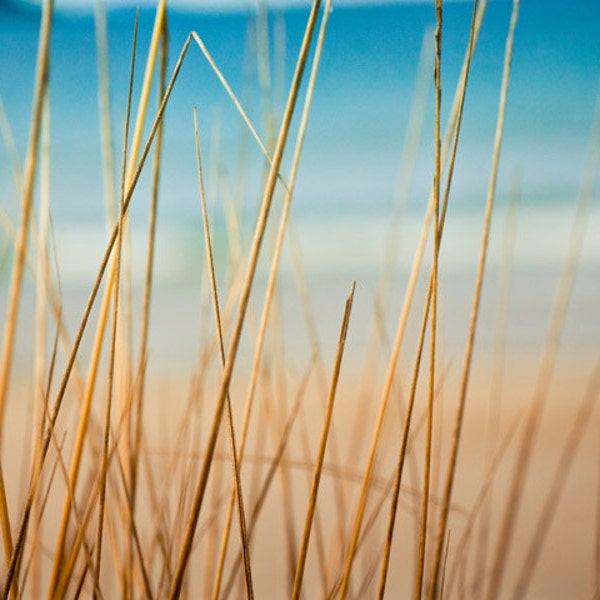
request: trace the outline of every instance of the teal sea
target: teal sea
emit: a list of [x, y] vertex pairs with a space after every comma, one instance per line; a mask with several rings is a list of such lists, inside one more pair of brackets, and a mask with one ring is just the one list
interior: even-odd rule
[[[370, 295], [381, 269], [387, 239], [398, 241], [398, 281], [405, 281], [432, 186], [434, 111], [432, 84], [433, 4], [428, 2], [337, 6], [334, 1], [296, 186], [292, 212], [308, 277], [327, 286], [337, 280], [346, 287], [353, 278]], [[565, 257], [588, 152], [600, 81], [600, 4], [594, 0], [524, 0], [517, 27], [489, 260], [491, 270], [501, 262], [505, 213], [511, 181], [520, 181], [515, 263], [527, 296], [542, 288], [548, 307]], [[227, 262], [225, 208], [233, 203], [242, 210], [241, 237], [252, 226], [265, 169], [265, 159], [199, 48], [191, 44], [167, 111], [159, 213], [157, 283], [184, 287], [197, 281], [203, 254], [192, 110], [197, 110], [216, 239], [217, 261]], [[58, 11], [53, 24], [51, 67], [51, 208], [63, 285], [88, 289], [99, 262], [106, 234], [106, 209], [99, 128], [97, 51], [93, 10]], [[169, 70], [173, 67], [189, 31], [197, 31], [267, 145], [272, 146], [308, 14], [307, 7], [269, 10], [267, 33], [253, 10], [208, 11], [169, 9]], [[446, 272], [469, 281], [475, 271], [491, 164], [505, 46], [512, 4], [506, 0], [489, 1], [472, 66], [441, 260]], [[25, 154], [29, 125], [40, 10], [14, 2], [0, 4], [0, 98], [21, 159]], [[119, 173], [135, 8], [112, 6], [107, 12], [111, 110], [115, 172]], [[444, 11], [442, 77], [442, 128], [446, 124], [467, 44], [472, 8], [471, 2], [447, 2]], [[600, 293], [600, 247], [597, 185], [581, 257], [581, 314], [597, 304]], [[141, 257], [133, 279], [142, 280], [150, 176], [144, 176], [131, 208], [133, 254]], [[4, 211], [14, 219], [20, 202], [5, 140], [0, 145], [0, 202]], [[139, 12], [138, 60], [135, 78], [134, 107], [138, 96], [155, 12], [147, 6]], [[407, 139], [421, 60], [425, 69], [421, 134], [407, 158]], [[257, 48], [266, 48], [268, 69], [261, 92]], [[532, 269], [541, 285], [530, 287]], [[292, 270], [284, 260], [283, 274]], [[457, 303], [468, 305], [468, 294]]]

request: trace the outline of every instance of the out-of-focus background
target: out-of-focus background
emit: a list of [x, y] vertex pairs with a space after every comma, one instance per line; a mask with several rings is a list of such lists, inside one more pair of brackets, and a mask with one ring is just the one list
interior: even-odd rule
[[[433, 180], [433, 97], [429, 75], [424, 75], [425, 92], [416, 90], [419, 66], [431, 73], [434, 14], [430, 3], [367, 3], [355, 6], [339, 1], [331, 16], [292, 208], [308, 278], [323, 289], [339, 281], [345, 291], [352, 279], [358, 281], [358, 296], [370, 313], [374, 286], [380, 272], [390, 228], [398, 242], [399, 269], [395, 278], [400, 288], [413, 254]], [[541, 341], [558, 274], [565, 257], [574, 209], [582, 181], [600, 78], [599, 5], [594, 1], [560, 2], [523, 2], [517, 29], [489, 261], [490, 287], [501, 261], [505, 209], [512, 179], [520, 182], [515, 251], [514, 334], [521, 345]], [[203, 253], [192, 110], [198, 106], [209, 198], [215, 222], [217, 261], [227, 262], [224, 209], [227, 202], [243, 207], [243, 232], [252, 226], [265, 164], [262, 154], [197, 46], [187, 56], [166, 115], [166, 134], [159, 205], [157, 286], [184, 294], [187, 284], [197, 285]], [[99, 128], [97, 56], [93, 4], [58, 3], [52, 37], [51, 78], [51, 195], [53, 224], [63, 289], [88, 291], [105, 244], [106, 207]], [[169, 11], [170, 46], [169, 63], [171, 70], [189, 31], [197, 31], [266, 143], [272, 145], [308, 13], [305, 5], [276, 3], [268, 11], [268, 32], [251, 5], [217, 3], [206, 7], [176, 3]], [[473, 60], [441, 259], [448, 290], [448, 313], [460, 312], [470, 296], [452, 293], [471, 285], [488, 187], [510, 1], [490, 1]], [[21, 158], [27, 142], [39, 22], [39, 10], [21, 2], [0, 5], [0, 98]], [[107, 8], [110, 91], [115, 171], [119, 169], [135, 11], [133, 5], [113, 2]], [[600, 322], [592, 316], [600, 293], [598, 211], [592, 209], [573, 304], [572, 351], [597, 345]], [[443, 127], [449, 114], [467, 41], [472, 8], [469, 2], [448, 2], [445, 7], [442, 69]], [[20, 204], [10, 156], [4, 143], [0, 145], [0, 198], [3, 210], [14, 219]], [[144, 256], [148, 203], [146, 175], [131, 208], [133, 256]], [[139, 52], [143, 58], [150, 38], [154, 9], [144, 4], [140, 11]], [[414, 97], [425, 97], [424, 114], [413, 108], [416, 129], [422, 120], [422, 134], [415, 145], [405, 143]], [[445, 319], [450, 339], [464, 331], [462, 317]], [[133, 261], [133, 281], [141, 281], [144, 261]], [[136, 76], [138, 94], [144, 66], [139, 60]], [[259, 77], [258, 57], [269, 66]], [[3, 276], [6, 280], [8, 260], [4, 260]], [[285, 260], [283, 274], [292, 270]]]
[[[340, 2], [333, 3], [292, 205], [292, 217], [280, 272], [277, 312], [282, 339], [265, 361], [268, 381], [273, 365], [284, 364], [295, 385], [312, 353], [294, 256], [299, 256], [326, 366], [333, 361], [344, 301], [353, 279], [358, 283], [339, 392], [341, 409], [334, 421], [349, 457], [366, 448], [432, 185], [434, 168], [433, 2]], [[461, 467], [452, 515], [460, 530], [483, 480], [491, 395], [502, 394], [501, 434], [509, 430], [509, 419], [529, 407], [561, 274], [567, 259], [587, 164], [600, 82], [600, 4], [595, 0], [523, 0], [516, 34], [487, 265], [475, 349]], [[198, 364], [198, 351], [212, 340], [212, 327], [200, 322], [209, 312], [192, 108], [197, 107], [218, 282], [225, 303], [229, 287], [245, 264], [267, 166], [265, 158], [200, 49], [192, 42], [165, 114], [165, 136], [160, 183], [148, 366], [154, 385], [158, 414], [172, 417], [152, 420], [148, 433], [152, 453], [167, 436], [162, 430], [181, 407], [173, 397], [186, 397], [190, 367]], [[135, 14], [134, 2], [110, 1], [101, 10], [93, 2], [57, 1], [52, 33], [50, 79], [50, 190], [52, 237], [64, 314], [70, 332], [75, 331], [102, 258], [109, 228], [107, 198], [117, 198]], [[439, 348], [440, 420], [436, 489], [440, 490], [466, 340], [490, 177], [506, 39], [512, 7], [509, 0], [489, 0], [473, 60], [440, 259]], [[267, 147], [272, 149], [308, 15], [308, 2], [181, 2], [169, 5], [169, 74], [190, 31], [201, 38]], [[516, 573], [547, 488], [600, 347], [600, 218], [598, 185], [594, 183], [582, 231], [582, 244], [550, 394], [552, 405], [542, 430], [523, 518], [522, 541], [508, 562]], [[41, 11], [36, 3], [0, 0], [0, 203], [4, 228], [0, 235], [0, 314], [5, 315], [12, 257], [11, 224], [18, 222], [21, 198], [18, 177], [27, 148]], [[561, 517], [544, 548], [544, 564], [531, 589], [542, 598], [588, 597], [594, 568], [592, 556], [597, 444], [592, 429], [571, 479], [565, 482]], [[442, 130], [446, 128], [468, 42], [472, 2], [445, 2], [442, 50]], [[152, 167], [148, 163], [133, 197], [130, 213], [132, 328], [139, 333]], [[114, 180], [107, 190], [102, 154], [95, 9], [106, 16]], [[15, 390], [30, 381], [35, 299], [35, 280], [26, 273], [15, 356]], [[431, 263], [430, 238], [397, 370], [403, 394], [407, 394]], [[249, 365], [282, 195], [279, 189], [254, 292], [239, 363]], [[278, 527], [267, 527], [267, 543], [256, 543], [256, 579], [277, 598], [285, 585], [270, 575], [285, 552], [272, 553]], [[147, 1], [141, 5], [133, 101], [136, 109], [156, 7]], [[377, 490], [392, 471], [402, 413], [394, 403]], [[505, 378], [500, 392], [493, 379], [499, 307], [506, 310]], [[514, 463], [507, 461], [497, 475], [496, 516], [503, 510]], [[281, 174], [287, 178], [299, 119], [298, 106]], [[407, 558], [409, 576], [395, 574], [394, 589], [409, 592], [413, 563]], [[27, 425], [26, 406], [12, 401], [9, 407]], [[321, 396], [312, 393], [304, 409], [318, 413]], [[501, 286], [509, 255], [511, 283], [507, 297]], [[363, 426], [362, 436], [349, 437], [353, 421]], [[92, 335], [85, 335], [81, 356], [89, 354]], [[381, 300], [381, 277], [389, 286], [389, 299]], [[368, 334], [378, 318], [375, 347]], [[15, 461], [7, 479], [19, 479]], [[351, 479], [344, 484], [353, 495], [358, 488]], [[155, 89], [148, 124], [157, 108]], [[406, 497], [422, 484], [415, 479]]]

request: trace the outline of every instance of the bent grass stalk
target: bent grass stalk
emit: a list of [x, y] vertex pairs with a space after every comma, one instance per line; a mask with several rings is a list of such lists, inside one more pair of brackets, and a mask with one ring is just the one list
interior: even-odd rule
[[285, 112], [267, 182], [250, 254], [246, 275], [239, 303], [238, 314], [235, 324], [224, 370], [208, 446], [194, 497], [192, 508], [173, 581], [169, 595], [171, 599], [178, 598], [181, 592], [184, 574], [187, 566], [201, 506], [214, 454], [220, 421], [235, 362], [238, 347], [260, 251], [272, 200], [295, 105], [320, 5], [320, 0], [315, 0], [309, 18]]
[[[263, 346], [274, 293], [284, 236], [286, 231], [291, 203], [312, 100], [316, 78], [326, 31], [331, 4], [330, 0], [325, 5], [310, 75], [295, 148], [289, 180], [272, 257], [264, 303], [256, 340], [253, 363], [242, 425], [240, 440], [239, 457], [243, 457], [258, 375]], [[223, 534], [222, 550], [219, 563], [224, 561], [231, 520], [233, 497], [232, 491]], [[221, 579], [217, 578], [212, 598], [217, 598]], [[222, 567], [217, 572], [222, 573]]]
[[[196, 110], [194, 110], [194, 125], [200, 194], [208, 270], [219, 349], [221, 367], [225, 368], [225, 352], [214, 264], [211, 239], [204, 186], [201, 153]], [[247, 598], [254, 598], [248, 542], [245, 511], [240, 475], [240, 469], [230, 396], [228, 391], [226, 397], [227, 420], [229, 428], [233, 474], [233, 484], [237, 501], [244, 566]]]

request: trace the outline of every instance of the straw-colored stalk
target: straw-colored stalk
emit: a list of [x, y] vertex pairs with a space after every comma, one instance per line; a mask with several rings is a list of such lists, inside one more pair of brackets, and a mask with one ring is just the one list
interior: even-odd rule
[[179, 557], [169, 596], [172, 599], [180, 596], [183, 579], [191, 551], [199, 514], [211, 467], [226, 396], [232, 376], [252, 286], [276, 184], [286, 142], [312, 37], [321, 0], [315, 0], [309, 18], [280, 131], [273, 158], [258, 219], [238, 308], [238, 315], [234, 325], [232, 336], [223, 375], [207, 449], [198, 481], [188, 524]]
[[[226, 359], [218, 294], [214, 264], [211, 238], [204, 186], [201, 153], [196, 110], [194, 108], [194, 125], [202, 217], [204, 231], [208, 271], [219, 350], [219, 354], [222, 368], [224, 368]], [[237, 501], [241, 540], [244, 563], [245, 581], [247, 598], [252, 599], [254, 596], [248, 542], [245, 511], [240, 475], [240, 469], [230, 395], [228, 390], [226, 397], [227, 420], [229, 431], [233, 472], [233, 484]]]
[[[38, 457], [41, 451], [44, 425], [44, 416], [47, 405], [44, 395], [45, 385], [46, 355], [46, 340], [47, 318], [49, 268], [48, 251], [48, 234], [50, 215], [50, 109], [49, 98], [46, 94], [42, 130], [41, 177], [40, 200], [37, 245], [36, 294], [34, 378], [35, 385], [34, 394], [34, 422], [33, 453], [34, 457]], [[40, 597], [40, 573], [41, 569], [39, 548], [41, 531], [42, 507], [42, 498], [38, 494], [34, 508], [35, 512], [34, 521], [40, 525], [35, 529], [35, 536], [32, 540], [32, 548], [35, 550], [32, 555], [31, 593], [33, 597]]]
[[[115, 278], [113, 297], [112, 326], [107, 383], [108, 387], [105, 414], [103, 446], [100, 483], [98, 523], [95, 552], [95, 587], [99, 589], [101, 566], [107, 479], [109, 466], [108, 455], [113, 396], [115, 389], [115, 366], [117, 346], [117, 335], [120, 317], [119, 309], [121, 284], [121, 272], [124, 230], [125, 225], [124, 204], [125, 192], [127, 183], [126, 174], [128, 155], [128, 147], [129, 129], [133, 91], [133, 82], [135, 70], [135, 59], [137, 43], [138, 23], [138, 13], [136, 19], [133, 38], [129, 86], [124, 135], [121, 181], [121, 192], [119, 210], [116, 254], [113, 263]], [[127, 424], [128, 418], [126, 417], [125, 431], [127, 432]]]
[[[366, 465], [363, 476], [358, 503], [354, 519], [350, 543], [346, 553], [344, 579], [349, 577], [363, 520], [365, 507], [386, 410], [395, 378], [396, 369], [412, 303], [433, 212], [434, 198], [432, 193], [429, 201], [406, 290], [388, 366]], [[455, 153], [459, 129], [456, 125], [458, 115], [462, 113], [462, 109], [471, 56], [477, 41], [487, 2], [483, 0], [479, 5], [474, 29], [458, 84], [452, 107], [450, 119], [442, 152], [442, 164], [446, 161], [447, 151], [451, 141], [454, 140], [453, 157]], [[445, 206], [450, 187], [452, 169], [449, 169], [448, 183], [446, 189]], [[444, 208], [441, 221], [443, 225], [445, 211]]]
[[[94, 304], [111, 256], [117, 236], [118, 228], [118, 223], [109, 237], [105, 251], [81, 319], [79, 327], [69, 355], [51, 413], [50, 423], [54, 426], [58, 418], [80, 346]], [[166, 92], [158, 110], [133, 178], [127, 190], [124, 201], [123, 212], [127, 212], [136, 186], [167, 104], [181, 68], [191, 40], [191, 34], [184, 44], [175, 66]], [[29, 496], [24, 508], [10, 565], [7, 576], [7, 585], [11, 585], [19, 557], [22, 550], [31, 513], [32, 493], [36, 486], [38, 475], [33, 473]], [[42, 447], [42, 455], [39, 469], [42, 468], [50, 442], [50, 436], [47, 430]]]
[[442, 556], [450, 503], [456, 469], [458, 450], [460, 443], [466, 398], [469, 380], [484, 276], [495, 195], [498, 168], [503, 134], [507, 95], [511, 69], [514, 35], [518, 17], [520, 0], [514, 0], [513, 7], [506, 44], [503, 74], [501, 88], [490, 179], [487, 198], [479, 261], [471, 314], [459, 397], [454, 427], [448, 472], [444, 490], [442, 507], [438, 527], [438, 531], [429, 596], [431, 600], [437, 598]]
[[422, 597], [425, 566], [425, 558], [428, 523], [432, 452], [435, 382], [435, 368], [437, 337], [438, 301], [438, 265], [440, 241], [440, 210], [441, 146], [440, 132], [441, 98], [441, 61], [442, 39], [442, 0], [436, 0], [435, 58], [434, 65], [435, 105], [435, 149], [434, 184], [433, 261], [431, 279], [431, 317], [430, 340], [429, 375], [427, 415], [427, 424], [425, 442], [425, 461], [423, 490], [420, 523], [419, 550], [415, 588], [415, 598], [418, 600]]
[[[258, 376], [265, 336], [274, 294], [284, 237], [286, 232], [293, 193], [297, 176], [298, 168], [311, 106], [317, 74], [329, 16], [331, 1], [327, 0], [324, 10], [308, 84], [289, 178], [273, 252], [261, 318], [256, 339], [254, 355], [241, 429], [239, 452], [240, 459], [243, 458]], [[227, 547], [227, 541], [231, 524], [234, 495], [234, 490], [232, 489], [227, 512], [220, 555], [218, 573], [213, 591], [214, 600], [218, 597], [220, 585], [220, 577]]]
[[[152, 192], [148, 226], [147, 259], [144, 288], [140, 340], [139, 363], [137, 371], [140, 380], [138, 393], [132, 410], [135, 414], [133, 426], [133, 438], [131, 442], [129, 473], [130, 480], [128, 484], [131, 503], [131, 529], [133, 534], [134, 528], [133, 516], [135, 512], [138, 482], [138, 467], [140, 460], [140, 450], [142, 434], [143, 412], [145, 393], [145, 383], [150, 315], [150, 303], [153, 278], [154, 258], [156, 231], [156, 221], [162, 152], [163, 128], [162, 121], [157, 132], [152, 181]], [[162, 38], [159, 71], [159, 82], [158, 86], [159, 102], [165, 94], [167, 73], [168, 43], [168, 32], [166, 18], [162, 30]], [[131, 552], [129, 552], [130, 565], [133, 558]]]
[[[32, 212], [33, 200], [38, 161], [38, 155], [44, 100], [47, 90], [49, 76], [50, 54], [50, 38], [54, 8], [54, 0], [44, 0], [38, 50], [34, 90], [33, 111], [31, 122], [31, 129], [23, 179], [21, 219], [16, 243], [14, 263], [9, 290], [9, 296], [0, 361], [0, 447], [2, 442], [3, 421], [13, 355], [13, 350], [21, 293], [29, 229], [30, 216]], [[8, 515], [4, 507], [0, 507], [0, 519], [8, 521]]]
[[313, 519], [316, 508], [316, 504], [325, 453], [333, 411], [333, 407], [337, 388], [345, 345], [355, 289], [354, 281], [347, 300], [340, 334], [330, 389], [317, 457], [305, 521], [305, 525], [300, 548], [291, 598], [297, 600], [300, 594], [304, 572]]
[[[13, 349], [19, 309], [28, 238], [30, 216], [32, 212], [35, 179], [37, 168], [44, 101], [47, 91], [50, 56], [50, 37], [54, 6], [53, 0], [44, 0], [37, 59], [34, 91], [33, 110], [29, 143], [22, 188], [22, 202], [21, 219], [15, 247], [15, 256], [9, 291], [9, 297], [0, 357], [0, 449], [3, 441], [3, 422], [13, 356]], [[0, 518], [6, 559], [8, 564], [13, 553], [13, 544], [3, 474], [0, 464]], [[17, 592], [16, 583], [13, 592]]]

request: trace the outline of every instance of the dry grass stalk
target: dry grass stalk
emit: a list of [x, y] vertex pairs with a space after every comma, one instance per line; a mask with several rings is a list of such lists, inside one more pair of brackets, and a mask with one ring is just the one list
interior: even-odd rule
[[[2, 446], [4, 413], [14, 350], [14, 343], [21, 293], [30, 217], [32, 211], [35, 177], [37, 168], [44, 102], [47, 91], [50, 56], [50, 37], [54, 7], [53, 0], [44, 0], [37, 59], [30, 136], [23, 180], [21, 220], [15, 247], [16, 252], [9, 290], [9, 298], [0, 358], [0, 447]], [[0, 465], [0, 520], [3, 536], [6, 559], [8, 563], [13, 553], [13, 544], [3, 475]], [[14, 593], [18, 592], [15, 584]]]
[[[118, 229], [117, 223], [110, 236], [97, 275], [84, 310], [76, 336], [72, 346], [51, 413], [51, 423], [53, 427], [58, 418], [62, 404], [86, 327], [96, 298], [116, 241]], [[135, 188], [164, 112], [190, 43], [192, 37], [188, 37], [183, 47], [173, 71], [167, 90], [158, 110], [141, 157], [131, 183], [126, 192], [123, 207], [123, 213], [127, 212]], [[32, 477], [28, 499], [25, 505], [17, 536], [17, 542], [12, 555], [5, 585], [10, 586], [13, 580], [17, 563], [21, 554], [31, 514], [31, 505], [33, 498], [31, 491], [35, 489], [38, 476], [34, 473]], [[41, 470], [50, 442], [50, 437], [48, 429], [45, 434], [40, 465]]]
[[442, 0], [436, 0], [435, 60], [434, 65], [435, 99], [435, 143], [434, 188], [433, 259], [431, 279], [431, 317], [430, 340], [429, 379], [427, 415], [427, 426], [425, 442], [425, 457], [424, 478], [420, 524], [419, 549], [419, 556], [415, 589], [415, 598], [418, 600], [422, 597], [425, 566], [425, 556], [427, 536], [432, 452], [434, 405], [436, 349], [437, 342], [438, 296], [438, 263], [440, 243], [440, 195], [441, 161], [440, 117], [441, 109], [441, 60], [443, 13], [442, 8]]
[[[217, 333], [221, 363], [221, 367], [225, 368], [225, 352], [214, 264], [212, 246], [204, 186], [200, 144], [196, 110], [194, 110], [194, 124], [202, 216], [205, 240], [208, 271], [214, 312], [215, 326]], [[254, 598], [248, 542], [244, 504], [240, 475], [240, 469], [230, 395], [228, 390], [226, 397], [227, 420], [229, 431], [233, 472], [233, 484], [237, 501], [238, 512], [245, 576], [247, 598]]]
[[347, 300], [340, 334], [330, 390], [317, 458], [306, 516], [304, 531], [302, 538], [292, 593], [292, 599], [297, 600], [300, 594], [313, 519], [315, 511], [326, 446], [330, 427], [334, 403], [339, 377], [353, 300], [355, 288], [354, 282]]
[[[331, 2], [327, 1], [325, 5], [305, 98], [289, 179], [272, 256], [262, 313], [256, 338], [254, 355], [243, 418], [240, 439], [239, 456], [243, 457], [258, 376], [264, 341], [273, 300], [284, 237], [287, 229], [289, 213], [305, 134], [313, 96], [315, 83], [327, 26]], [[224, 562], [224, 552], [227, 547], [227, 541], [231, 520], [233, 500], [233, 489], [232, 491], [223, 534], [222, 550], [219, 562]], [[219, 578], [217, 578], [213, 598], [218, 597]]]
[[429, 596], [432, 600], [437, 597], [441, 563], [447, 524], [448, 513], [454, 480], [459, 444], [461, 438], [462, 426], [476, 331], [487, 253], [492, 214], [494, 203], [498, 168], [503, 132], [506, 103], [512, 58], [514, 34], [518, 18], [520, 0], [514, 0], [513, 9], [506, 44], [505, 56], [493, 155], [492, 169], [490, 179], [482, 237], [481, 248], [471, 314], [460, 392], [455, 423], [448, 471], [444, 491], [442, 508], [438, 528], [438, 534]]
[[[2, 441], [3, 421], [13, 355], [14, 338], [16, 329], [21, 293], [29, 228], [29, 221], [32, 210], [35, 180], [37, 169], [44, 99], [47, 92], [50, 57], [50, 38], [54, 8], [53, 0], [44, 0], [43, 7], [36, 70], [31, 128], [30, 136], [23, 180], [21, 220], [18, 232], [15, 257], [9, 290], [9, 298], [0, 359], [0, 446]], [[0, 519], [8, 521], [8, 516], [5, 507], [0, 506]]]
[[220, 421], [235, 362], [238, 347], [260, 251], [280, 166], [303, 73], [320, 5], [320, 0], [315, 0], [309, 18], [290, 92], [273, 159], [267, 182], [248, 262], [248, 266], [238, 308], [238, 316], [235, 322], [220, 389], [212, 428], [200, 476], [196, 488], [191, 513], [169, 596], [172, 599], [180, 596], [184, 575], [190, 553], [201, 506], [214, 454]]
[[104, 519], [106, 500], [106, 491], [108, 468], [108, 455], [113, 395], [115, 387], [115, 365], [117, 345], [117, 334], [120, 314], [119, 310], [121, 283], [121, 271], [124, 229], [125, 225], [124, 202], [127, 183], [126, 174], [128, 155], [128, 140], [134, 77], [138, 27], [138, 13], [136, 19], [134, 30], [131, 60], [128, 97], [125, 123], [121, 180], [121, 193], [119, 211], [117, 238], [116, 242], [117, 246], [113, 264], [115, 275], [112, 318], [112, 328], [108, 372], [108, 384], [105, 416], [99, 504], [99, 509], [97, 535], [95, 550], [95, 587], [99, 588], [99, 582], [101, 567]]

